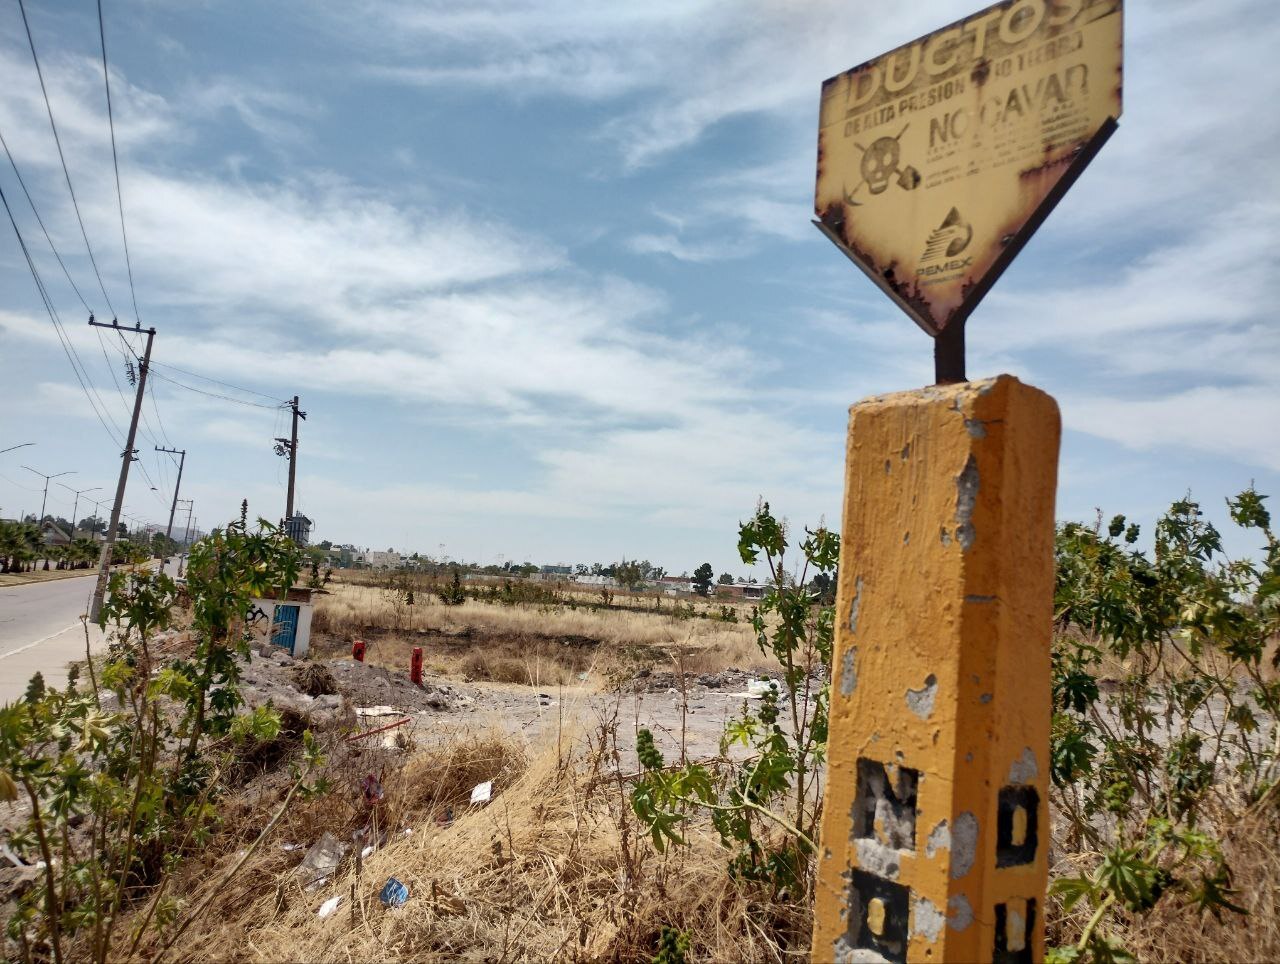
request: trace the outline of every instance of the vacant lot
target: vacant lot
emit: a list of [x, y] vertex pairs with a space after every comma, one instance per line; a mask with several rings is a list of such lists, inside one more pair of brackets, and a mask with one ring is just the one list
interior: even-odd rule
[[350, 654], [353, 639], [366, 641], [369, 662], [407, 669], [412, 648], [421, 645], [428, 670], [455, 678], [547, 686], [585, 683], [596, 688], [611, 688], [643, 671], [706, 674], [732, 668], [750, 672], [769, 668], [772, 662], [761, 654], [749, 623], [750, 607], [678, 597], [617, 595], [607, 607], [596, 594], [555, 595], [556, 601], [481, 601], [471, 597], [459, 605], [445, 605], [424, 584], [415, 589], [410, 605], [403, 589], [389, 589], [365, 583], [332, 581], [327, 595], [318, 596], [313, 643], [321, 655]]

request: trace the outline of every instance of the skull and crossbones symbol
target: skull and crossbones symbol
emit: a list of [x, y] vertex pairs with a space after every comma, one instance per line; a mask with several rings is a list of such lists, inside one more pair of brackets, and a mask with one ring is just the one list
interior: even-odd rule
[[896, 174], [898, 185], [905, 190], [914, 190], [919, 184], [921, 179], [918, 171], [912, 166], [901, 168], [901, 150], [899, 141], [910, 125], [906, 125], [896, 136], [883, 136], [872, 142], [868, 147], [854, 143], [863, 152], [860, 164], [861, 179], [852, 191], [845, 190], [845, 201], [853, 206], [861, 204], [853, 198], [864, 182], [872, 195], [879, 195], [885, 191]]

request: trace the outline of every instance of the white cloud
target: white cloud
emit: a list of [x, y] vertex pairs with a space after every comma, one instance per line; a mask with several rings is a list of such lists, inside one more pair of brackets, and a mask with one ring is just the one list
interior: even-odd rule
[[1236, 387], [1200, 386], [1172, 393], [1140, 398], [1097, 395], [1074, 395], [1061, 400], [1066, 426], [1143, 452], [1165, 447], [1187, 448], [1226, 457], [1240, 463], [1280, 472], [1280, 450], [1275, 446], [1276, 426], [1280, 425], [1280, 401], [1271, 385]]
[[693, 244], [687, 243], [674, 234], [642, 234], [631, 237], [627, 242], [627, 246], [633, 251], [640, 254], [664, 254], [681, 261], [700, 263], [723, 260], [748, 254], [748, 249], [744, 246], [735, 246], [728, 244]]

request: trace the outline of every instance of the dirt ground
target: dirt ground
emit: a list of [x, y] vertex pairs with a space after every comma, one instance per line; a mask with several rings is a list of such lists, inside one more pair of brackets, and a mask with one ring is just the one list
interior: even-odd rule
[[[735, 670], [686, 676], [683, 695], [677, 675], [640, 670], [636, 678], [616, 685], [587, 672], [573, 685], [541, 686], [454, 678], [425, 672], [422, 688], [411, 683], [408, 672], [346, 657], [296, 661], [282, 650], [261, 646], [244, 669], [243, 690], [248, 704], [284, 706], [322, 726], [341, 724], [358, 733], [407, 716], [406, 734], [419, 744], [445, 742], [470, 732], [495, 729], [512, 734], [533, 747], [567, 729], [592, 731], [608, 719], [618, 719], [620, 750], [631, 751], [639, 728], [651, 729], [663, 753], [678, 758], [683, 743], [685, 754], [694, 759], [715, 754], [726, 720], [740, 713], [744, 702], [755, 698], [746, 692], [750, 681], [768, 678]], [[333, 693], [310, 696], [299, 686], [300, 673], [310, 666], [324, 666], [333, 680]], [[360, 713], [377, 708], [395, 712]]]

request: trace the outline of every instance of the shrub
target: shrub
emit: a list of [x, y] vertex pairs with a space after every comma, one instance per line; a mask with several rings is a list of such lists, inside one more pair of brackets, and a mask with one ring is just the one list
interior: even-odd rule
[[[640, 730], [637, 745], [644, 774], [631, 793], [631, 805], [658, 850], [685, 843], [680, 830], [691, 812], [707, 811], [724, 845], [733, 853], [728, 867], [733, 877], [766, 885], [770, 899], [808, 900], [812, 880], [808, 871], [821, 809], [817, 793], [817, 773], [825, 757], [829, 677], [834, 631], [834, 609], [817, 605], [804, 587], [809, 571], [833, 572], [839, 555], [839, 536], [823, 527], [808, 531], [799, 546], [804, 561], [798, 575], [787, 570], [788, 531], [763, 502], [751, 520], [740, 527], [739, 552], [744, 563], [753, 564], [763, 555], [770, 572], [770, 588], [750, 618], [761, 653], [771, 653], [783, 671], [782, 687], [773, 686], [752, 713], [744, 704], [742, 716], [727, 725], [721, 743], [721, 757], [713, 766], [691, 763], [668, 769], [648, 730]], [[755, 751], [747, 762], [730, 761], [726, 751], [736, 743]], [[764, 827], [783, 830], [782, 842], [764, 832]], [[789, 717], [790, 734], [777, 723], [782, 713]]]
[[1280, 552], [1262, 496], [1250, 489], [1227, 502], [1233, 522], [1264, 540], [1262, 562], [1227, 558], [1219, 533], [1190, 498], [1178, 500], [1156, 524], [1152, 555], [1136, 549], [1139, 527], [1116, 515], [1107, 526], [1062, 525], [1057, 536], [1056, 615], [1060, 632], [1054, 647], [1052, 759], [1053, 801], [1064, 824], [1067, 849], [1101, 854], [1085, 873], [1059, 878], [1053, 888], [1067, 913], [1078, 905], [1091, 907], [1087, 921], [1063, 930], [1073, 942], [1054, 951], [1054, 960], [1117, 959], [1128, 953], [1122, 936], [1127, 923], [1171, 901], [1215, 917], [1243, 912], [1223, 846], [1235, 823], [1275, 794], [1280, 764], [1277, 754], [1280, 686], [1272, 673], [1278, 657], [1266, 649], [1280, 631]]

